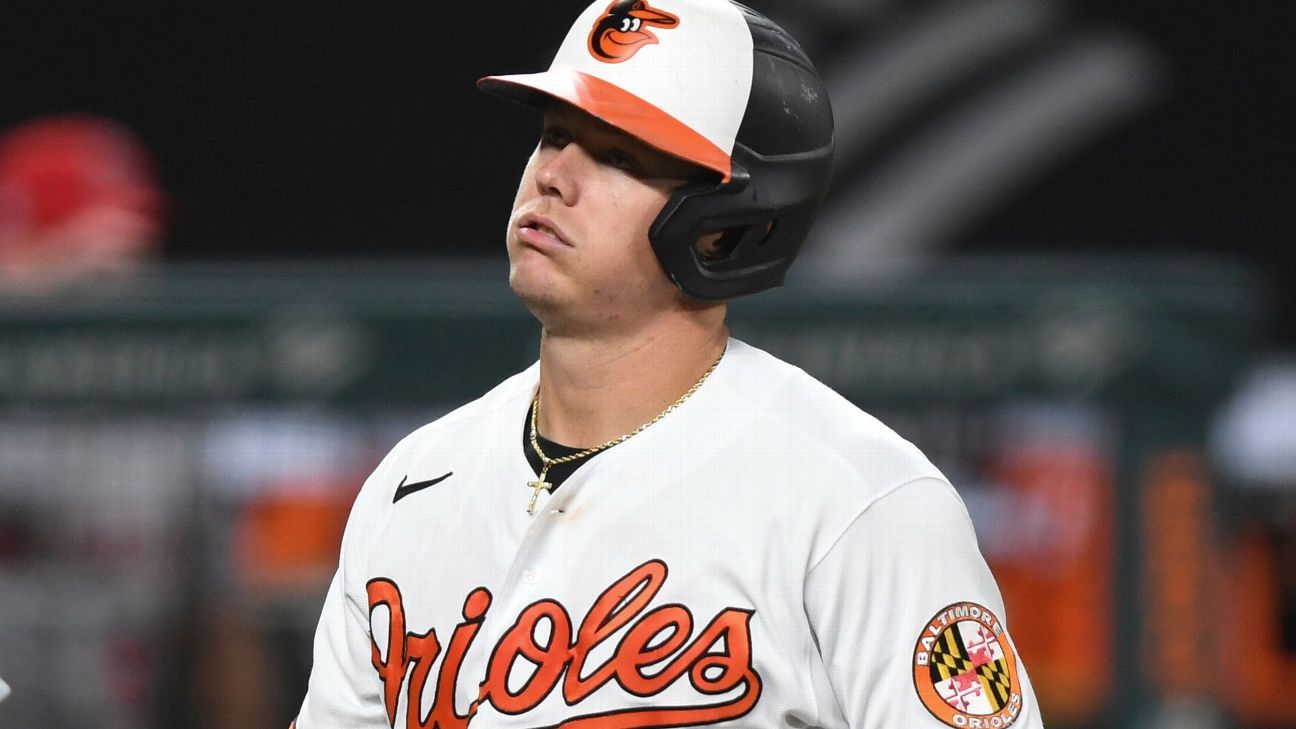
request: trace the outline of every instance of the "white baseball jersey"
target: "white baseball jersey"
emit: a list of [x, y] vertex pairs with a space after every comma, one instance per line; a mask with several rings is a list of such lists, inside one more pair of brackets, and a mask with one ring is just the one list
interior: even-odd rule
[[954, 727], [1041, 727], [1032, 688], [1006, 629], [1003, 606], [961, 500], [939, 471], [915, 447], [799, 369], [733, 339], [719, 366], [697, 392], [664, 420], [582, 465], [529, 516], [526, 508], [535, 476], [521, 447], [520, 433], [538, 382], [538, 364], [400, 442], [365, 483], [345, 531], [339, 568], [327, 595], [314, 644], [314, 667], [296, 729], [348, 729], [394, 727], [797, 727], [903, 729]]

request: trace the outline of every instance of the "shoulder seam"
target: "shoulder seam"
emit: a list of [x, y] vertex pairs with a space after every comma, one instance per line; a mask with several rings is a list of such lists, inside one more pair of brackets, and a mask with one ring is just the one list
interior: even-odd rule
[[924, 475], [902, 481], [887, 489], [883, 490], [865, 504], [843, 527], [831, 543], [806, 571], [807, 576], [814, 572], [830, 554], [834, 551], [846, 534], [874, 505], [884, 498], [906, 486], [925, 481], [932, 481], [943, 485], [957, 492], [948, 480], [934, 475]]

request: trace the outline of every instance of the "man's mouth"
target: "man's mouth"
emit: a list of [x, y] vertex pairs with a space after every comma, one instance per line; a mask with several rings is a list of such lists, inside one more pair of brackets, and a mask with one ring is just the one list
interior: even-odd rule
[[560, 239], [559, 234], [553, 229], [546, 225], [535, 223], [523, 226], [524, 227], [539, 231], [557, 239]]
[[556, 227], [552, 222], [541, 216], [530, 214], [526, 214], [519, 222], [519, 229], [534, 231], [565, 245], [570, 245], [560, 229]]

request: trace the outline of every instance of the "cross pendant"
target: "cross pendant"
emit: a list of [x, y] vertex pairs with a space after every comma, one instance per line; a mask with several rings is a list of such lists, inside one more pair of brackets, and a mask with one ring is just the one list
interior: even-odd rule
[[528, 515], [534, 515], [536, 504], [541, 491], [549, 492], [553, 488], [552, 484], [545, 481], [542, 476], [536, 481], [528, 482], [527, 486], [533, 489], [527, 509]]

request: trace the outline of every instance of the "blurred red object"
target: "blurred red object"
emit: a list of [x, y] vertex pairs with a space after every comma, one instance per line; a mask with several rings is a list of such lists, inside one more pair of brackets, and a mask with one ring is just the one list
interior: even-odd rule
[[1282, 590], [1283, 582], [1294, 578], [1289, 564], [1285, 569], [1277, 543], [1292, 535], [1268, 535], [1262, 528], [1253, 525], [1242, 528], [1231, 546], [1225, 591], [1223, 619], [1218, 621], [1223, 633], [1222, 662], [1214, 672], [1221, 680], [1224, 695], [1245, 726], [1276, 727], [1296, 727], [1296, 704], [1292, 700], [1293, 677], [1296, 673], [1296, 653], [1283, 641]]
[[1015, 435], [988, 463], [991, 476], [1009, 502], [1019, 507], [1011, 526], [1002, 526], [999, 539], [1011, 534], [1016, 540], [987, 555], [1002, 592], [1015, 642], [1028, 665], [1044, 715], [1069, 725], [1089, 724], [1111, 708], [1104, 699], [1112, 695], [1115, 628], [1113, 623], [1114, 575], [1114, 486], [1110, 459], [1086, 437]]
[[130, 270], [156, 247], [161, 233], [161, 212], [164, 200], [149, 151], [135, 135], [114, 120], [88, 115], [42, 117], [0, 135], [0, 283], [19, 288], [36, 288], [80, 278], [89, 273]]
[[296, 589], [313, 590], [327, 584], [335, 569], [344, 529], [361, 477], [337, 474], [266, 484], [261, 494], [251, 500], [240, 510], [233, 532], [234, 564], [242, 587], [259, 593], [290, 592]]

